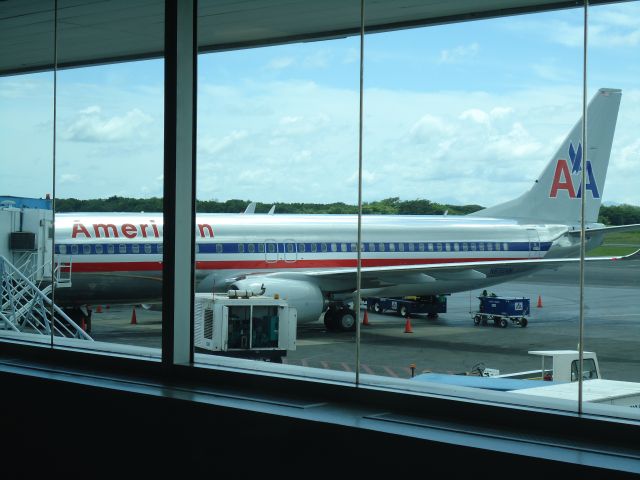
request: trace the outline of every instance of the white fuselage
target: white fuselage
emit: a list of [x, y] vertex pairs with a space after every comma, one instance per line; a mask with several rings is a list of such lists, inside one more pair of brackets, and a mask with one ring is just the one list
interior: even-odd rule
[[[232, 279], [242, 275], [287, 271], [297, 272], [354, 268], [357, 262], [357, 217], [350, 215], [283, 215], [199, 214], [196, 219], [196, 287], [198, 291], [224, 290]], [[139, 303], [159, 302], [161, 298], [162, 255], [162, 216], [158, 214], [74, 214], [56, 214], [55, 252], [59, 263], [70, 262], [72, 288], [59, 289], [55, 296], [64, 304]], [[531, 259], [575, 255], [577, 246], [564, 235], [567, 229], [566, 225], [520, 225], [516, 221], [459, 216], [362, 216], [362, 268], [370, 267]], [[492, 268], [482, 280], [469, 276], [421, 284], [412, 281], [370, 289], [365, 293], [381, 295], [424, 295], [468, 290], [506, 281], [510, 278], [531, 272], [531, 268]]]

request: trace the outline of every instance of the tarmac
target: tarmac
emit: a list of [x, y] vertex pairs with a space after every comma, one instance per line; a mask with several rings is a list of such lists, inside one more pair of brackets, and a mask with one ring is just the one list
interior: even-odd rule
[[[439, 319], [428, 319], [423, 315], [409, 319], [412, 333], [406, 333], [406, 320], [396, 315], [367, 313], [369, 326], [360, 325], [360, 373], [402, 378], [428, 371], [443, 373], [470, 373], [477, 365], [497, 369], [504, 373], [541, 368], [539, 358], [528, 354], [528, 350], [577, 349], [579, 341], [579, 269], [573, 266], [553, 270], [542, 271], [519, 280], [494, 286], [488, 289], [500, 296], [529, 298], [531, 307], [528, 326], [523, 328], [511, 323], [507, 328], [474, 325], [473, 314], [478, 309], [480, 290], [448, 295], [447, 313], [440, 314]], [[640, 382], [640, 260], [611, 262], [601, 265], [586, 264], [585, 271], [584, 310], [584, 349], [597, 353], [603, 378]], [[326, 332], [323, 322], [298, 325], [297, 349], [288, 353], [284, 363], [315, 368], [354, 372], [356, 367], [356, 333]], [[161, 312], [137, 307], [135, 323], [131, 323], [133, 306], [114, 306], [93, 314], [91, 334], [94, 340], [160, 348]]]

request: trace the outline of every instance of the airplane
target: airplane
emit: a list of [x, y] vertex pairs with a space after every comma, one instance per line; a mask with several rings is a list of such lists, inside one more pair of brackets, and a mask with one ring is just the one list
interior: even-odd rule
[[[604, 233], [611, 230], [638, 229], [639, 225], [607, 227], [597, 222], [621, 96], [621, 90], [604, 88], [598, 91], [588, 105], [587, 125], [588, 155], [584, 155], [579, 120], [529, 190], [516, 199], [464, 216], [448, 215], [418, 216], [366, 215], [362, 217], [361, 270], [361, 296], [424, 296], [480, 289], [529, 274], [540, 268], [553, 268], [568, 262], [576, 262], [580, 252], [581, 198], [585, 194], [586, 249], [601, 245]], [[328, 330], [353, 331], [357, 322], [355, 313], [349, 306], [356, 288], [357, 254], [357, 215], [255, 214], [251, 206], [242, 214], [196, 214], [196, 292], [225, 292], [230, 289], [249, 290], [286, 299], [298, 312], [298, 323], [318, 321], [322, 316]], [[161, 301], [162, 255], [162, 214], [113, 213], [109, 214], [68, 213], [55, 215], [55, 254], [58, 263], [66, 265], [72, 279], [72, 287], [56, 289], [56, 303], [69, 307], [106, 304], [147, 304]], [[586, 186], [581, 186], [582, 168], [586, 168]]]

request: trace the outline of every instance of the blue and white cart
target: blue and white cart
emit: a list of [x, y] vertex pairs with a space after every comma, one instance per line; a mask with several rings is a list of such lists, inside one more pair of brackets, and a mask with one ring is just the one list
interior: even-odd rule
[[509, 321], [521, 327], [526, 327], [528, 323], [527, 317], [530, 313], [530, 299], [523, 297], [499, 297], [491, 295], [484, 296], [479, 296], [479, 310], [476, 312], [472, 312], [474, 325], [487, 325], [491, 320], [496, 327], [507, 328]]

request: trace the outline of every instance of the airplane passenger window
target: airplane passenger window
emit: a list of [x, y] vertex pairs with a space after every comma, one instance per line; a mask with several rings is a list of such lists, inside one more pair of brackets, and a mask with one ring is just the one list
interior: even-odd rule
[[140, 249], [140, 246], [137, 244], [133, 244], [132, 247], [132, 253], [136, 253], [135, 254], [139, 253]]
[[250, 253], [254, 253], [255, 251], [255, 245], [251, 243], [249, 244], [248, 245], [248, 252]]
[[157, 250], [158, 254], [163, 254], [163, 245], [162, 243], [157, 245]]
[[326, 243], [322, 243], [324, 244], [321, 244], [321, 251], [323, 252], [327, 252], [328, 248]]
[[[350, 248], [352, 252], [356, 252], [357, 251], [357, 247], [356, 243], [351, 243], [350, 246]], [[364, 251], [364, 244], [362, 244], [361, 247], [362, 247], [361, 251]]]
[[263, 244], [258, 244], [258, 249], [259, 253], [265, 253], [265, 245]]
[[396, 246], [395, 243], [391, 242], [389, 245], [389, 251], [394, 252], [396, 250]]
[[311, 246], [311, 251], [312, 253], [316, 253], [317, 251], [317, 245], [316, 243], [312, 243]]
[[78, 246], [76, 245], [72, 245], [71, 248], [71, 253], [75, 255], [76, 254], [78, 254]]
[[478, 245], [480, 251], [484, 251], [485, 249], [485, 244], [483, 242], [479, 242]]
[[305, 252], [306, 248], [304, 243], [299, 243], [298, 246], [298, 252], [303, 253]]
[[331, 250], [332, 252], [336, 252], [338, 249], [338, 248], [336, 243], [332, 243], [331, 246]]
[[487, 249], [488, 251], [492, 251], [493, 249], [493, 244], [491, 243], [487, 243]]
[[238, 251], [238, 253], [243, 253], [245, 252], [245, 248], [244, 244], [241, 243], [237, 245]]
[[443, 247], [442, 243], [437, 243], [436, 246], [436, 250], [439, 252], [443, 251]]
[[107, 253], [111, 254], [115, 253], [115, 248], [113, 244], [109, 244], [108, 246], [107, 244]]
[[144, 247], [144, 251], [146, 254], [150, 254], [152, 249], [150, 244], [145, 244]]
[[385, 244], [383, 243], [379, 243], [378, 245], [378, 249], [380, 252], [384, 252], [385, 250]]
[[405, 251], [405, 244], [401, 242], [399, 243], [398, 244], [398, 251], [402, 251], [401, 252]]
[[447, 242], [446, 244], [445, 242], [445, 250], [448, 251], [446, 252], [451, 251], [451, 244]]
[[346, 243], [342, 243], [341, 246], [341, 251], [345, 252], [348, 251], [348, 248]]
[[290, 253], [294, 252], [294, 244], [291, 243], [287, 243], [286, 245], [286, 249], [288, 253]]
[[119, 244], [118, 246], [118, 250], [120, 254], [125, 254], [127, 251], [126, 245], [122, 244]]
[[503, 251], [507, 251], [509, 250], [508, 245], [508, 243], [504, 242], [503, 245]]
[[464, 251], [468, 251], [468, 243], [464, 242], [462, 244], [462, 250]]
[[[216, 244], [216, 253], [222, 253], [223, 251], [223, 245], [221, 244]], [[270, 244], [270, 247], [274, 246]]]
[[103, 245], [99, 244], [95, 246], [95, 247], [96, 254], [102, 254], [103, 252]]
[[498, 251], [500, 250], [500, 244], [501, 243], [497, 242], [495, 244], [495, 250]]
[[425, 247], [424, 243], [419, 243], [418, 246], [418, 248], [420, 252], [424, 252], [425, 248]]
[[83, 246], [82, 250], [83, 254], [89, 254], [91, 253], [91, 249], [90, 245], [83, 245]]
[[369, 243], [368, 248], [369, 251], [371, 252], [375, 252], [376, 248], [375, 250], [375, 243]]
[[428, 243], [428, 251], [434, 251], [434, 247], [433, 243]]
[[67, 251], [66, 245], [62, 244], [63, 245], [59, 245], [59, 253], [63, 255], [65, 255]]
[[415, 251], [415, 244], [413, 243], [409, 243], [408, 246], [408, 250], [412, 252]]
[[471, 242], [473, 243], [470, 243], [470, 249], [471, 251], [475, 251], [477, 250], [477, 246], [475, 242]]

